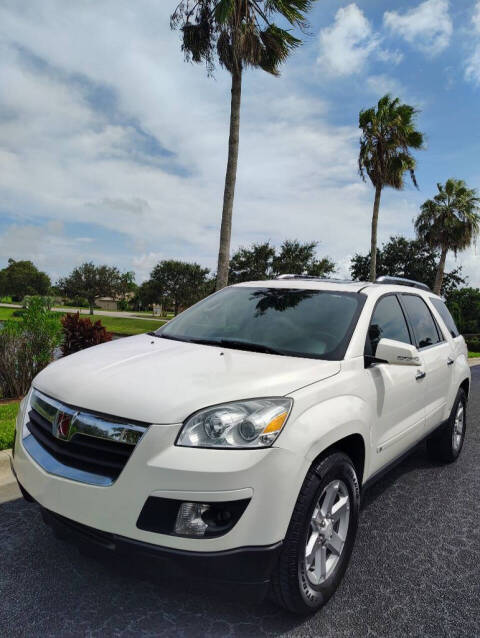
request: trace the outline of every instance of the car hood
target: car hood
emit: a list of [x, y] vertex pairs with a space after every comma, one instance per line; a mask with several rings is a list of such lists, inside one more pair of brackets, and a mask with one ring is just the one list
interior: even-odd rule
[[63, 358], [49, 365], [34, 380], [34, 387], [48, 395], [72, 406], [148, 423], [170, 424], [183, 422], [190, 414], [202, 408], [229, 401], [266, 396], [282, 396], [302, 387], [334, 375], [340, 371], [340, 362], [275, 355], [188, 343], [144, 335], [138, 335], [93, 347]]

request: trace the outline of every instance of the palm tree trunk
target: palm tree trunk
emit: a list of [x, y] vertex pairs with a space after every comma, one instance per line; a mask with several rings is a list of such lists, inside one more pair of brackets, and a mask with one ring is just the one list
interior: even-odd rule
[[373, 283], [376, 280], [377, 252], [377, 234], [378, 220], [381, 196], [382, 188], [381, 186], [377, 186], [375, 192], [375, 196], [373, 210], [371, 229], [371, 248], [370, 279]]
[[437, 269], [436, 277], [433, 292], [438, 295], [440, 295], [443, 282], [445, 268], [446, 258], [448, 250], [447, 246], [442, 246], [441, 256], [439, 262]]
[[227, 169], [226, 172], [221, 226], [216, 285], [216, 290], [220, 290], [228, 284], [228, 273], [229, 269], [233, 206], [236, 180], [239, 146], [240, 113], [241, 101], [242, 77], [242, 69], [232, 72], [230, 128]]

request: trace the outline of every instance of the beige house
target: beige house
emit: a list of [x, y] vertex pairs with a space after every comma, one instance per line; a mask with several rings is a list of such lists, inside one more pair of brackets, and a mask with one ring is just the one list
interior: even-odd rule
[[112, 297], [99, 297], [95, 299], [95, 305], [99, 308], [103, 310], [114, 311], [118, 310], [118, 304], [116, 300]]

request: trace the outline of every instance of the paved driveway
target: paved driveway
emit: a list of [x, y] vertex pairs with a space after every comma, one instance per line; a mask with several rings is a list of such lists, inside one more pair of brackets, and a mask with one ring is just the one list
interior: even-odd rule
[[123, 569], [82, 556], [72, 547], [55, 539], [41, 521], [37, 508], [22, 502], [14, 485], [0, 490], [0, 636], [187, 636], [219, 638], [225, 636], [352, 636], [480, 636], [480, 366], [472, 369], [474, 381], [470, 411], [469, 429], [461, 460], [452, 466], [434, 466], [420, 449], [365, 496], [356, 546], [349, 570], [338, 592], [323, 611], [308, 620], [292, 617], [269, 603], [252, 604], [205, 592], [205, 586], [144, 577]]

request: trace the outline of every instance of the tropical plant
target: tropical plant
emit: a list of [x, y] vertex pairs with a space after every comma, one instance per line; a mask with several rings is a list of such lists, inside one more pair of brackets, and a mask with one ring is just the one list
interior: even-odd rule
[[107, 342], [112, 341], [112, 334], [108, 332], [99, 320], [94, 323], [87, 317], [82, 318], [78, 312], [76, 313], [68, 313], [63, 316], [61, 320], [63, 333], [62, 354], [66, 356], [87, 348]]
[[400, 102], [399, 98], [393, 99], [388, 93], [378, 101], [377, 106], [360, 112], [359, 117], [359, 126], [362, 131], [360, 142], [359, 165], [359, 172], [365, 182], [367, 175], [375, 189], [375, 193], [371, 229], [371, 249], [370, 280], [375, 281], [376, 275], [377, 234], [379, 212], [382, 191], [386, 186], [399, 190], [403, 189], [405, 172], [409, 172], [414, 185], [417, 186], [415, 173], [416, 161], [411, 153], [411, 149], [421, 149], [423, 145], [423, 136], [415, 127], [415, 117], [417, 112], [414, 107]]
[[55, 350], [60, 344], [62, 340], [62, 335], [60, 323], [56, 314], [51, 312], [43, 299], [39, 297], [30, 297], [26, 303], [25, 308], [20, 321], [6, 321], [0, 331], [0, 395], [4, 398], [19, 397], [24, 395], [28, 390], [34, 377], [47, 365], [53, 360]]
[[[377, 263], [376, 268], [378, 276], [385, 275], [396, 276], [419, 281], [433, 288], [435, 280], [439, 253], [437, 249], [431, 247], [424, 241], [420, 239], [409, 240], [402, 236], [394, 236], [384, 243], [381, 249], [377, 248]], [[370, 273], [370, 253], [365, 255], [355, 254], [351, 261], [350, 270], [353, 280], [368, 281]], [[466, 283], [462, 275], [462, 269], [459, 267], [445, 274], [441, 293], [446, 296]]]
[[278, 75], [280, 66], [294, 49], [301, 44], [301, 40], [293, 36], [289, 30], [277, 26], [273, 21], [278, 19], [302, 30], [306, 27], [305, 13], [311, 8], [314, 0], [181, 0], [171, 17], [171, 27], [180, 29], [182, 34], [182, 47], [186, 60], [206, 64], [208, 74], [213, 72], [216, 61], [231, 74], [231, 104], [228, 158], [225, 182], [218, 263], [216, 288], [220, 289], [227, 285], [232, 224], [232, 217], [238, 158], [242, 75], [246, 67], [259, 68], [273, 75]]
[[122, 276], [118, 268], [105, 265], [96, 266], [91, 262], [87, 262], [76, 268], [72, 272], [68, 277], [59, 280], [57, 284], [62, 293], [69, 297], [82, 297], [87, 299], [89, 306], [91, 315], [94, 315], [95, 299], [102, 296], [115, 296], [122, 280]]
[[480, 217], [478, 213], [480, 209], [480, 200], [475, 189], [469, 189], [464, 181], [451, 178], [444, 184], [437, 184], [438, 193], [422, 205], [420, 213], [415, 222], [415, 228], [418, 236], [430, 246], [440, 250], [440, 255], [434, 287], [434, 293], [440, 294], [444, 275], [446, 259], [449, 250], [453, 251], [455, 255], [469, 247], [477, 236], [480, 229]]

